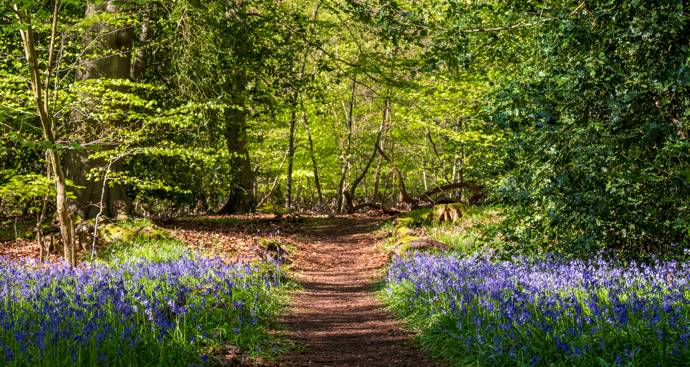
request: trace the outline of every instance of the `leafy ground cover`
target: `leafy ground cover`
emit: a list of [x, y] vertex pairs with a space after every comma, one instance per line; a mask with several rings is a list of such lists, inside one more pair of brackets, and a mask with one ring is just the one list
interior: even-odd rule
[[602, 260], [582, 261], [547, 257], [540, 260], [517, 258], [510, 261], [492, 261], [485, 257], [415, 254], [405, 258], [396, 258], [391, 266], [383, 296], [391, 307], [421, 332], [421, 342], [435, 355], [449, 359], [458, 365], [578, 365], [604, 366], [613, 365], [682, 365], [690, 359], [690, 266], [687, 262], [659, 261], [652, 264], [618, 264]]
[[[391, 251], [397, 247], [405, 253], [405, 248], [411, 241], [426, 240], [437, 241], [447, 245], [450, 251], [458, 255], [470, 255], [478, 252], [495, 257], [510, 257], [516, 250], [513, 245], [504, 238], [502, 234], [503, 217], [504, 207], [497, 205], [483, 205], [479, 206], [463, 206], [458, 219], [454, 222], [434, 222], [432, 218], [433, 210], [429, 208], [417, 209], [412, 211], [385, 224], [381, 229], [382, 234], [389, 236], [384, 245], [384, 250]], [[526, 253], [528, 249], [523, 246], [521, 250]]]
[[284, 279], [284, 270], [279, 264], [267, 262], [240, 263], [188, 250], [184, 244], [170, 238], [143, 242], [139, 239], [113, 245], [100, 253], [98, 260], [72, 268], [57, 263], [41, 264], [33, 260], [13, 261], [0, 258], [0, 330], [0, 364], [11, 366], [39, 365], [78, 365], [89, 366], [112, 365], [132, 366], [143, 365], [202, 365], [220, 358], [229, 345], [237, 346], [242, 353], [269, 356], [280, 348], [267, 333], [267, 326], [286, 304], [287, 283]]

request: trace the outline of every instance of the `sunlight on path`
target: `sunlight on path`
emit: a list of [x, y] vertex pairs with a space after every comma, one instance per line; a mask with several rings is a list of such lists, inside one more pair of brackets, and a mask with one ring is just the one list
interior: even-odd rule
[[303, 236], [297, 244], [299, 253], [295, 266], [296, 276], [305, 289], [295, 295], [289, 311], [283, 320], [290, 331], [288, 335], [301, 345], [300, 350], [285, 356], [279, 365], [286, 366], [435, 366], [412, 344], [409, 334], [401, 330], [401, 325], [383, 307], [375, 298], [374, 285], [387, 258], [374, 247], [375, 238], [372, 233], [381, 221], [365, 218], [338, 218], [334, 219], [309, 219], [305, 225]]

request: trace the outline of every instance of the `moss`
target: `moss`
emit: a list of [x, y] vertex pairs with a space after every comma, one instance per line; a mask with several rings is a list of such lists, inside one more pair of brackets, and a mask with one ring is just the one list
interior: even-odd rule
[[408, 217], [402, 217], [397, 219], [396, 224], [396, 231], [398, 227], [399, 228], [403, 228], [415, 226], [415, 222], [414, 218]]
[[411, 211], [407, 214], [407, 217], [412, 218], [414, 222], [413, 222], [415, 226], [423, 225], [427, 222], [427, 218], [432, 209], [429, 208], [423, 208], [419, 209], [415, 209]]
[[169, 238], [168, 233], [147, 220], [137, 220], [133, 221], [106, 223], [99, 226], [99, 237], [106, 243], [131, 242], [138, 238], [140, 239], [153, 241], [156, 240], [161, 240]]
[[418, 227], [426, 223], [428, 216], [432, 209], [415, 209], [404, 216], [397, 218], [396, 223], [396, 227], [412, 227], [410, 228]]
[[427, 220], [434, 224], [439, 224], [445, 222], [455, 223], [460, 220], [463, 216], [465, 211], [465, 206], [460, 203], [453, 203], [449, 204], [442, 204], [434, 206], [428, 215]]
[[101, 239], [107, 243], [123, 242], [127, 242], [132, 240], [137, 236], [133, 230], [119, 226], [115, 223], [109, 223], [103, 225], [99, 227], [98, 231]]
[[149, 227], [144, 227], [137, 231], [137, 236], [149, 240], [160, 240], [164, 239], [168, 237], [167, 232], [155, 226]]
[[409, 243], [413, 241], [419, 240], [419, 238], [414, 230], [408, 227], [404, 226], [400, 226], [395, 229], [393, 241], [392, 245], [397, 249], [402, 249], [402, 247], [409, 246]]
[[399, 238], [410, 235], [411, 234], [415, 232], [409, 227], [405, 226], [399, 226], [401, 227], [396, 227], [395, 232], [395, 238]]

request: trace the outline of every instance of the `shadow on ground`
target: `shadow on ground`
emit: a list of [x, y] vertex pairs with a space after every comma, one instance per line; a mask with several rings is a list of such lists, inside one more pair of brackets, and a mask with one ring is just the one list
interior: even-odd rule
[[307, 218], [300, 226], [300, 230], [296, 232], [298, 252], [294, 267], [296, 279], [303, 285], [303, 290], [295, 295], [288, 314], [283, 317], [289, 336], [302, 345], [301, 349], [285, 356], [277, 363], [282, 366], [436, 366], [435, 362], [425, 357], [410, 340], [411, 336], [401, 328], [400, 323], [393, 318], [375, 298], [374, 292], [379, 283], [387, 257], [376, 248], [373, 232], [384, 222], [379, 218], [355, 217], [340, 217], [336, 218]]

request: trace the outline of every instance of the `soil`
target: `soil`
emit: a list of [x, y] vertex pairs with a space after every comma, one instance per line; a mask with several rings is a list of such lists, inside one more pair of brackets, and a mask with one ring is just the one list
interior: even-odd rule
[[282, 357], [278, 366], [437, 366], [436, 362], [429, 359], [412, 343], [410, 334], [402, 329], [401, 325], [375, 297], [376, 284], [383, 278], [383, 269], [388, 257], [374, 246], [377, 240], [372, 234], [382, 222], [378, 219], [363, 217], [342, 217], [305, 220], [296, 234], [294, 241], [298, 249], [294, 262], [295, 277], [303, 285], [303, 290], [294, 295], [292, 305], [282, 321], [287, 328], [287, 335], [301, 346], [297, 350]]

